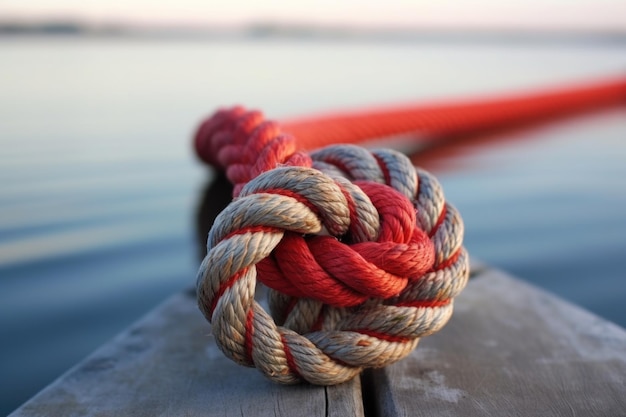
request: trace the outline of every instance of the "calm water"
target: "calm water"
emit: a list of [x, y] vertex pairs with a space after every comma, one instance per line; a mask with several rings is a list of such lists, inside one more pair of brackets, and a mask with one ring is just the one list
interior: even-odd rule
[[[420, 101], [520, 89], [589, 77], [616, 74], [626, 68], [626, 54], [621, 46], [393, 44], [263, 42], [215, 43], [195, 41], [150, 42], [146, 41], [17, 38], [0, 40], [0, 338], [0, 413], [6, 413], [172, 293], [193, 284], [197, 263], [195, 213], [212, 174], [197, 163], [190, 150], [190, 136], [200, 118], [220, 106], [242, 103], [277, 118], [341, 108]], [[479, 141], [423, 159], [442, 181], [448, 199], [459, 207], [466, 223], [466, 242], [471, 254], [626, 326], [626, 289], [623, 263], [626, 252], [626, 112], [624, 108]]]

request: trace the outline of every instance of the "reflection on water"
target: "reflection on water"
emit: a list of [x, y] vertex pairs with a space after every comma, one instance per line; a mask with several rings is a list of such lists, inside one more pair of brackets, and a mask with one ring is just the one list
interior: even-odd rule
[[[273, 117], [286, 117], [315, 111], [518, 89], [622, 71], [626, 58], [619, 47], [453, 45], [265, 42], [238, 43], [166, 42], [16, 38], [0, 41], [0, 264], [1, 413], [10, 410], [173, 292], [194, 284], [199, 247], [211, 219], [226, 202], [229, 191], [223, 180], [213, 183], [211, 174], [193, 159], [189, 138], [199, 118], [217, 107], [239, 103], [262, 108]], [[428, 149], [412, 158], [437, 173], [449, 200], [461, 210], [466, 224], [466, 243], [472, 255], [501, 267], [626, 326], [625, 289], [620, 261], [626, 248], [626, 163], [626, 111], [619, 109], [531, 130], [460, 141], [453, 147]]]

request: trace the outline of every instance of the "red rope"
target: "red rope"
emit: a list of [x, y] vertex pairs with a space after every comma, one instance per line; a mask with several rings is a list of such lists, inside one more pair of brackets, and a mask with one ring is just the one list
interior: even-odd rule
[[566, 86], [531, 92], [505, 95], [496, 97], [464, 100], [454, 100], [450, 102], [430, 105], [410, 105], [402, 107], [331, 114], [283, 122], [283, 130], [290, 133], [298, 139], [299, 146], [303, 149], [311, 149], [335, 143], [357, 143], [370, 139], [418, 132], [423, 140], [472, 133], [485, 129], [518, 125], [619, 104], [626, 104], [626, 78], [620, 78]]
[[[299, 149], [309, 149], [340, 142], [353, 143], [375, 138], [418, 132], [423, 139], [470, 133], [483, 129], [516, 125], [626, 102], [626, 78], [612, 80], [523, 94], [431, 105], [421, 105], [329, 115], [278, 124], [264, 119], [262, 113], [237, 107], [220, 111], [202, 123], [195, 137], [196, 151], [202, 160], [226, 171], [227, 176], [234, 185], [234, 195], [238, 196], [243, 186], [258, 175], [282, 165], [312, 167], [311, 157]], [[458, 252], [436, 262], [431, 240], [446, 216], [445, 205], [439, 216], [439, 220], [427, 234], [417, 227], [415, 209], [411, 202], [391, 187], [367, 181], [355, 181], [356, 185], [367, 194], [381, 217], [380, 233], [376, 242], [366, 242], [347, 245], [330, 236], [311, 236], [304, 240], [302, 236], [287, 232], [272, 254], [256, 265], [261, 280], [270, 287], [293, 297], [313, 297], [332, 306], [356, 306], [371, 297], [386, 299], [400, 293], [412, 277], [421, 277], [426, 271], [442, 269], [456, 262]], [[316, 213], [316, 206], [296, 193], [279, 189], [268, 189], [263, 193], [284, 195], [300, 202]], [[217, 299], [236, 281], [238, 273], [220, 286]], [[392, 181], [383, 160], [377, 159], [386, 183]], [[237, 234], [257, 232], [265, 227], [254, 226], [237, 230]], [[346, 193], [351, 219], [356, 219], [353, 206]], [[348, 172], [350, 167], [343, 167], [340, 161], [334, 161], [335, 166]], [[334, 277], [348, 277], [339, 281]]]
[[519, 125], [614, 105], [626, 103], [626, 78], [620, 78], [526, 93], [511, 94], [497, 97], [462, 100], [430, 105], [411, 105], [402, 107], [331, 114], [297, 120], [287, 121], [281, 125], [264, 119], [263, 114], [257, 111], [247, 111], [241, 107], [220, 110], [201, 124], [195, 136], [195, 148], [198, 155], [204, 162], [226, 171], [228, 177], [235, 186], [235, 196], [243, 184], [261, 173], [280, 164], [303, 166], [311, 166], [311, 158], [298, 150], [308, 150], [336, 143], [358, 143], [371, 139], [411, 133], [419, 134], [415, 140], [430, 139], [472, 133], [485, 129]]

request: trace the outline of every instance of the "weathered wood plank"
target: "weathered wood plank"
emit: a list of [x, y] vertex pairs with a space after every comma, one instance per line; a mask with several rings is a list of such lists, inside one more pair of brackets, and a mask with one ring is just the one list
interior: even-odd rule
[[[365, 403], [370, 415], [399, 416], [545, 415], [626, 416], [626, 331], [542, 291], [481, 265], [473, 265], [478, 275], [456, 302], [456, 313], [446, 328], [436, 335], [424, 339], [416, 351], [406, 359], [385, 369], [365, 372]], [[213, 416], [248, 415], [359, 416], [364, 414], [359, 380], [331, 388], [302, 385], [290, 387], [275, 385], [254, 370], [240, 367], [225, 359], [211, 340], [209, 327], [196, 309], [194, 296], [179, 293], [21, 407], [11, 416], [157, 416], [162, 415]]]
[[190, 294], [178, 294], [74, 368], [13, 413], [12, 417], [43, 416], [286, 416], [363, 416], [359, 378], [339, 386], [327, 388], [307, 385], [281, 386], [267, 380], [256, 370], [239, 366], [224, 357], [213, 342], [209, 326], [196, 307], [195, 297]]
[[408, 358], [387, 368], [368, 372], [363, 379], [368, 394], [377, 397], [376, 410], [380, 416], [546, 416], [560, 415], [601, 416], [626, 416], [626, 331], [581, 309], [500, 272], [488, 269], [477, 275], [455, 302], [455, 314], [448, 325], [438, 334], [423, 339], [417, 349]]

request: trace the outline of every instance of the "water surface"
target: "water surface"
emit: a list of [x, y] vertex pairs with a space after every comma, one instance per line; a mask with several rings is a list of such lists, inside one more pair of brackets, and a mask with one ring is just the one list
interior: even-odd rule
[[[213, 174], [194, 160], [189, 139], [199, 119], [218, 107], [239, 103], [264, 110], [270, 117], [281, 118], [320, 111], [403, 102], [428, 101], [477, 94], [494, 93], [618, 73], [626, 67], [626, 55], [620, 46], [585, 45], [400, 43], [248, 42], [155, 41], [33, 37], [0, 39], [0, 250], [1, 412], [8, 412], [172, 293], [193, 284], [197, 263], [195, 214]], [[626, 112], [623, 108], [474, 142], [452, 152], [444, 152], [423, 162], [442, 180], [447, 198], [461, 210], [466, 224], [466, 244], [472, 255], [507, 270], [622, 325], [626, 325], [623, 257], [626, 252], [626, 144]]]

